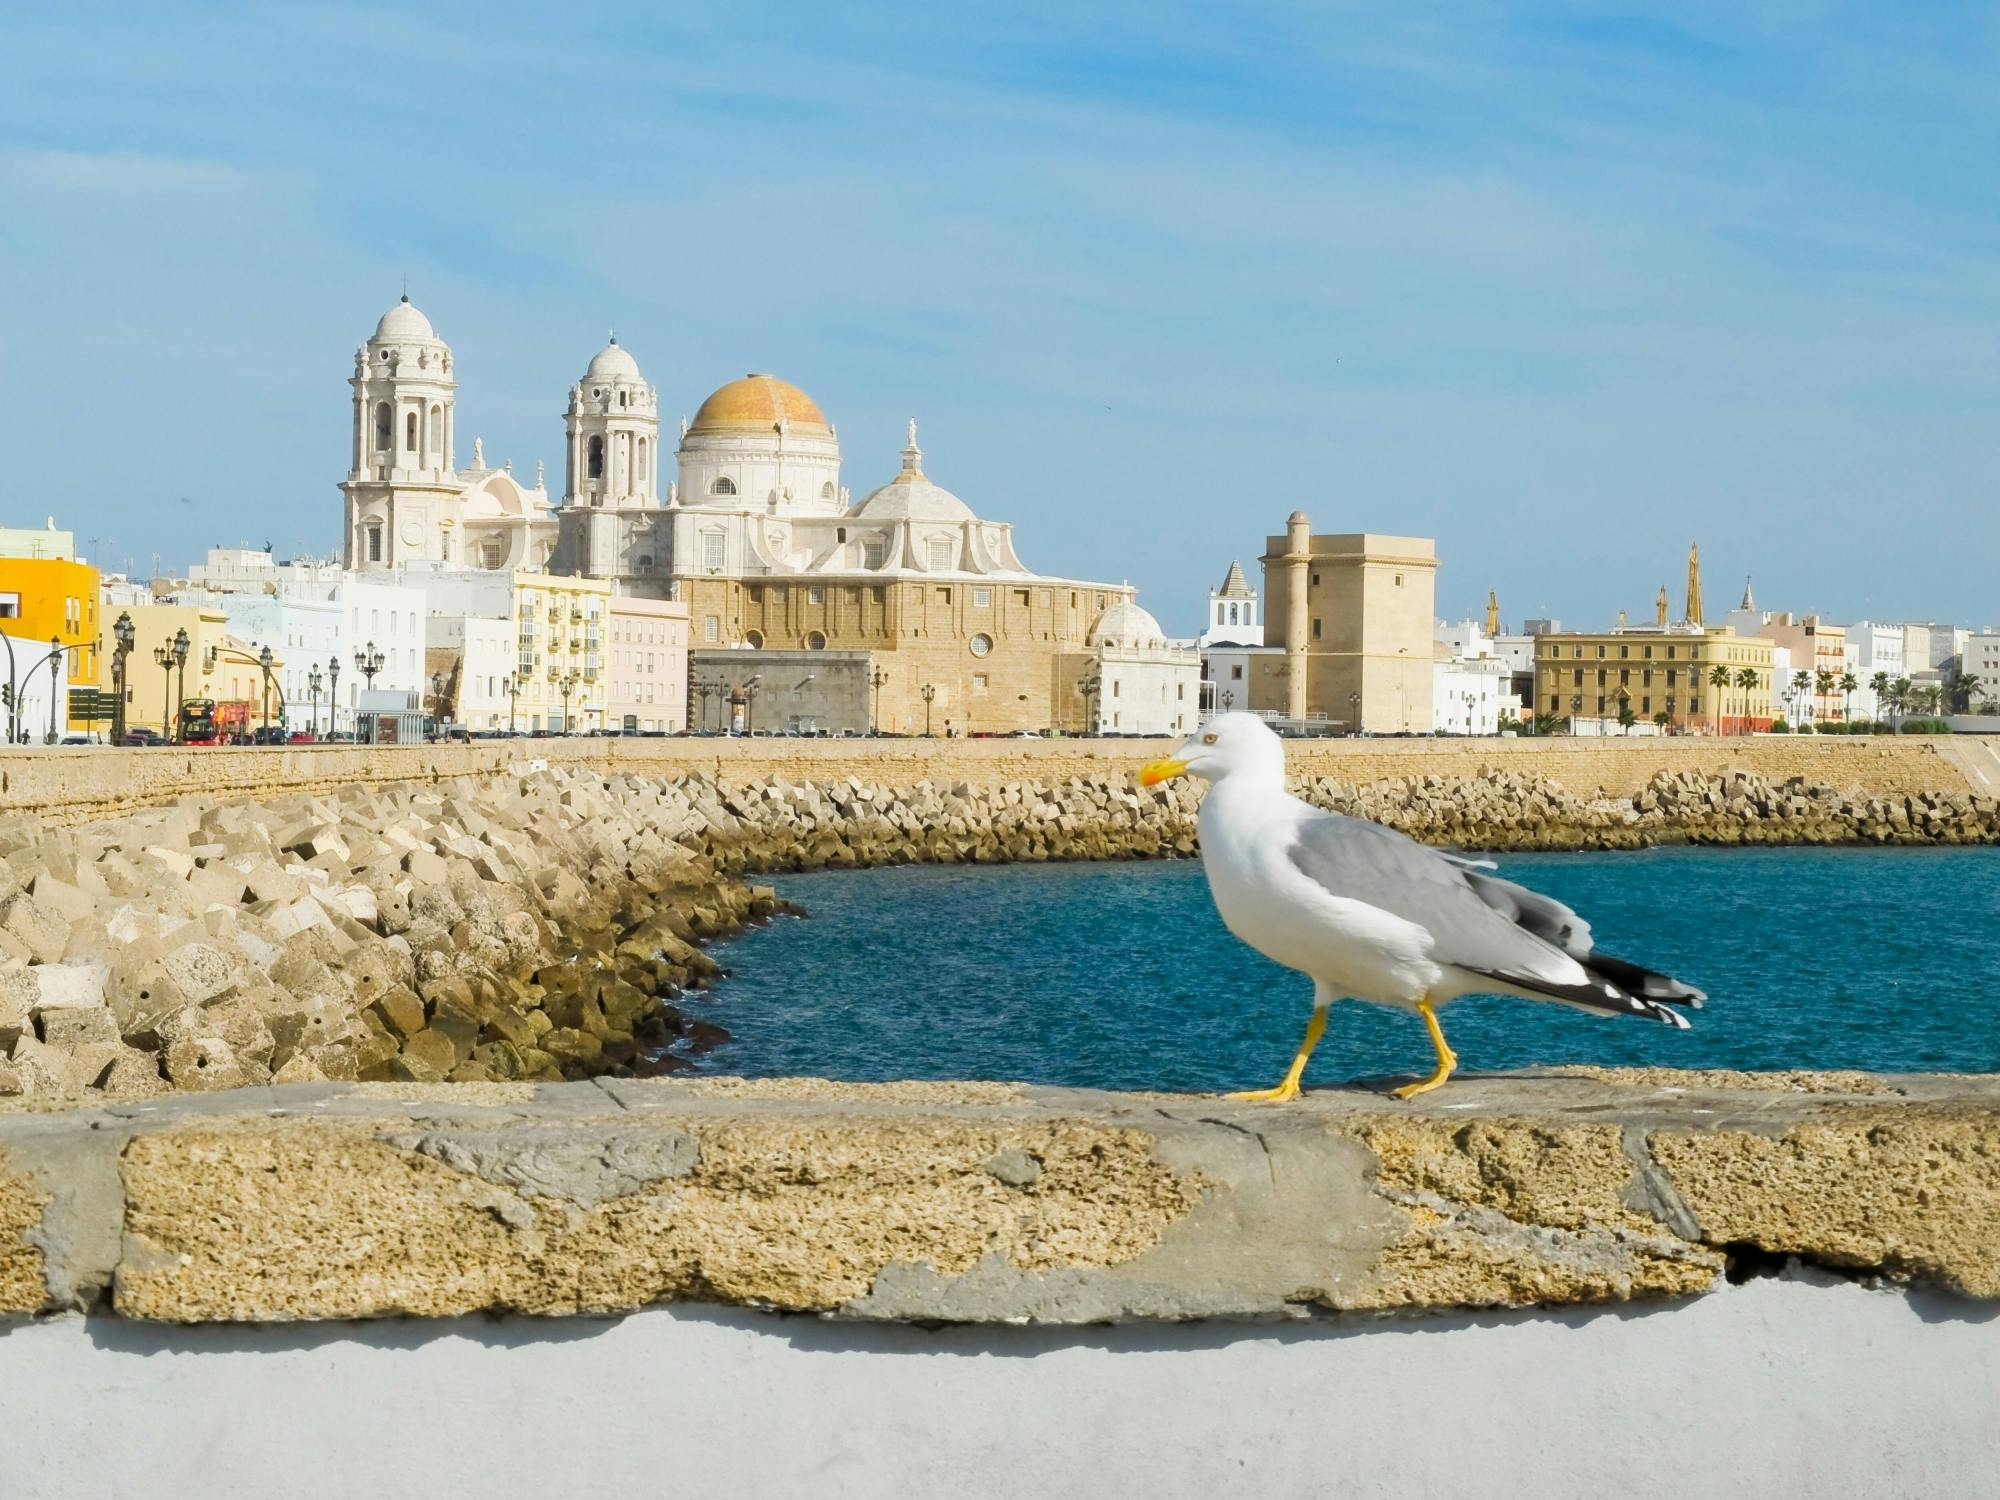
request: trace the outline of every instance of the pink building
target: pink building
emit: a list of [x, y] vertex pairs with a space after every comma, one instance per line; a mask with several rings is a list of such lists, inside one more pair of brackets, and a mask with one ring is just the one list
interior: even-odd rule
[[689, 635], [689, 608], [686, 603], [618, 595], [609, 599], [607, 696], [604, 727], [626, 733], [679, 731], [686, 727]]

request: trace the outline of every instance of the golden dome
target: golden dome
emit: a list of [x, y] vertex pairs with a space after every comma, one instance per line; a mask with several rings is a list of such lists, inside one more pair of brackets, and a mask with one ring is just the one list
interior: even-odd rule
[[764, 432], [774, 431], [781, 420], [788, 420], [791, 426], [823, 434], [831, 431], [818, 405], [800, 389], [770, 374], [753, 373], [720, 387], [702, 403], [689, 428], [690, 433], [735, 431]]

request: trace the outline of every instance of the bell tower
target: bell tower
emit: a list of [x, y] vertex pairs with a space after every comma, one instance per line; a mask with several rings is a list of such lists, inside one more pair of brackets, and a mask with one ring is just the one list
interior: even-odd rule
[[352, 437], [349, 474], [341, 486], [345, 499], [344, 557], [347, 568], [365, 571], [390, 568], [412, 560], [446, 561], [452, 498], [458, 491], [452, 442], [456, 384], [451, 351], [406, 295], [380, 319], [371, 338], [357, 350], [352, 378]]

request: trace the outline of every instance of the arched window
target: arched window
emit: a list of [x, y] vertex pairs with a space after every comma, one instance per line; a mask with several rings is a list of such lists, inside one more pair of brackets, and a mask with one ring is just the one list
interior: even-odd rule
[[367, 561], [380, 563], [383, 559], [383, 528], [379, 525], [372, 525], [367, 528]]
[[746, 645], [752, 649], [762, 649], [764, 645], [764, 638], [761, 632], [752, 629], [746, 634], [745, 641]]
[[823, 632], [813, 631], [808, 633], [806, 640], [807, 649], [817, 651], [826, 649], [827, 639]]
[[621, 408], [628, 407], [628, 392], [621, 389], [618, 394], [618, 401]]
[[643, 484], [648, 478], [648, 444], [646, 439], [642, 437], [637, 441], [636, 479]]
[[603, 441], [600, 436], [593, 436], [589, 439], [587, 458], [587, 477], [591, 479], [602, 479], [604, 471], [604, 456]]
[[441, 453], [443, 428], [441, 407], [435, 404], [429, 410], [429, 450], [434, 455]]
[[712, 483], [710, 493], [714, 495], [732, 496], [737, 494], [737, 488], [733, 480], [725, 476], [716, 478]]
[[1229, 607], [1229, 624], [1234, 625], [1239, 624], [1238, 606], [1232, 603]]
[[378, 403], [375, 412], [375, 448], [379, 451], [385, 451], [391, 448], [393, 440], [393, 413], [389, 402]]
[[418, 440], [418, 420], [416, 412], [411, 412], [406, 415], [405, 438], [405, 451], [412, 453], [417, 452]]
[[830, 481], [823, 484], [821, 492], [821, 498], [827, 500], [833, 500], [836, 495], [835, 485]]

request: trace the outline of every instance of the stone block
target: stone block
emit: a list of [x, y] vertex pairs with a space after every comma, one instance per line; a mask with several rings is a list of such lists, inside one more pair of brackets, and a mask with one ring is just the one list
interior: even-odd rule
[[445, 859], [428, 849], [412, 849], [404, 858], [403, 868], [419, 886], [442, 886], [448, 883], [450, 872], [450, 865]]
[[0, 981], [0, 985], [17, 986], [28, 996], [30, 1013], [38, 1016], [47, 1011], [67, 1009], [94, 1009], [104, 1005], [108, 968], [100, 962], [70, 964], [38, 964]]
[[31, 985], [15, 985], [0, 979], [0, 1050], [10, 1049], [24, 1033], [32, 1034]]
[[415, 993], [405, 986], [397, 984], [375, 999], [370, 1008], [394, 1035], [407, 1039], [423, 1029], [427, 1018], [424, 1004]]
[[95, 897], [76, 886], [44, 872], [37, 875], [32, 886], [32, 894], [38, 902], [73, 923], [93, 915], [96, 907]]
[[419, 1065], [441, 1079], [459, 1062], [460, 1056], [452, 1040], [441, 1032], [427, 1027], [407, 1039], [401, 1050], [402, 1060]]
[[178, 1090], [209, 1091], [245, 1086], [248, 1080], [230, 1045], [219, 1037], [183, 1039], [170, 1043], [162, 1053], [162, 1063], [166, 1077]]
[[122, 1049], [97, 1079], [97, 1086], [108, 1095], [121, 1098], [147, 1097], [168, 1092], [169, 1086], [161, 1074], [159, 1058], [155, 1054], [127, 1047]]
[[122, 1040], [116, 1020], [109, 1007], [101, 1006], [88, 1009], [51, 1009], [43, 1011], [39, 1017], [41, 1039], [49, 1045], [65, 1051], [76, 1052], [90, 1045], [117, 1044]]
[[155, 844], [143, 850], [144, 857], [166, 872], [174, 881], [184, 881], [196, 866], [192, 857], [183, 851]]
[[205, 1004], [234, 990], [243, 980], [243, 963], [211, 943], [191, 942], [167, 954], [161, 961], [161, 966], [187, 999], [197, 1004]]
[[0, 924], [26, 947], [37, 963], [54, 963], [62, 958], [67, 945], [69, 924], [60, 914], [37, 900], [29, 893], [22, 891], [8, 897], [0, 907]]

